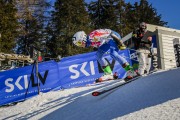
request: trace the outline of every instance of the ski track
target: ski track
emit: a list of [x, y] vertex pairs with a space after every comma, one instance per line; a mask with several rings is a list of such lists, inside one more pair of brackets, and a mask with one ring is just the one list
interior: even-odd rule
[[25, 119], [33, 120], [41, 119], [42, 120], [103, 120], [146, 120], [179, 120], [180, 118], [180, 69], [175, 69], [173, 70], [165, 71], [146, 76], [123, 86], [114, 90], [99, 96], [94, 97], [90, 94], [94, 91], [100, 91], [116, 85], [123, 81], [110, 81], [100, 84], [85, 87], [81, 87], [77, 88], [67, 89], [63, 91], [54, 91], [47, 93], [41, 93], [40, 95], [19, 103], [13, 106], [5, 107], [0, 107], [0, 120], [27, 120]]

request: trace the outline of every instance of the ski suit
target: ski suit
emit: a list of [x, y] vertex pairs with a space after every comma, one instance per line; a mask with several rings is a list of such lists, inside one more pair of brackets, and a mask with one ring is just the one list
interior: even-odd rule
[[133, 40], [135, 50], [137, 50], [138, 51], [137, 56], [138, 54], [138, 59], [139, 63], [138, 72], [141, 76], [142, 75], [145, 73], [149, 73], [149, 72], [151, 65], [151, 58], [150, 53], [151, 53], [150, 51], [152, 43], [152, 38], [151, 36], [147, 37], [148, 38], [144, 40], [143, 38], [146, 33], [146, 30], [145, 32], [141, 32], [141, 31], [142, 30], [138, 29], [134, 31], [133, 30], [132, 42]]
[[116, 35], [117, 37], [121, 39], [120, 35], [116, 32], [109, 29], [98, 29], [93, 31], [88, 35], [87, 40], [86, 47], [90, 46], [98, 48], [97, 49], [97, 51], [96, 56], [98, 61], [102, 67], [108, 65], [107, 61], [103, 58], [103, 55], [108, 51], [110, 52], [110, 56], [114, 59], [118, 61], [120, 65], [122, 65], [126, 63], [127, 63], [126, 59], [119, 55], [118, 52], [119, 50], [118, 45], [114, 39], [113, 41], [113, 38], [111, 36], [112, 33]]

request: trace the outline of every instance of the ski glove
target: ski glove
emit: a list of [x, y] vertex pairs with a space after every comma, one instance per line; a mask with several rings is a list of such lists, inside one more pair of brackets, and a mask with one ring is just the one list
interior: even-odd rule
[[149, 53], [148, 56], [148, 58], [151, 58], [152, 56], [153, 55]]
[[119, 45], [119, 49], [121, 50], [125, 50], [126, 48], [126, 47], [123, 43], [120, 47]]

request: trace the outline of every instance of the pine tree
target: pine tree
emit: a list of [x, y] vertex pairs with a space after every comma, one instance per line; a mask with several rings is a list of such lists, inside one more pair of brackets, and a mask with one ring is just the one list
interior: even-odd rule
[[149, 4], [147, 0], [140, 0], [140, 3], [136, 2], [133, 4], [129, 3], [125, 3], [125, 1], [123, 0], [97, 0], [99, 1], [90, 2], [90, 4], [88, 4], [89, 15], [91, 16], [91, 20], [94, 21], [90, 24], [96, 29], [101, 28], [109, 28], [114, 30], [120, 33], [122, 37], [126, 35], [135, 29], [139, 24], [139, 23], [143, 21], [146, 22], [150, 24], [154, 24], [163, 26], [167, 24], [168, 23], [161, 20], [161, 15], [158, 15], [156, 10], [157, 9], [153, 8], [152, 4]]
[[115, 13], [117, 18], [116, 27], [117, 28], [113, 29], [121, 34], [121, 38], [122, 37], [125, 35], [127, 34], [125, 34], [127, 30], [126, 23], [126, 14], [127, 16], [126, 11], [126, 2], [125, 4], [124, 0], [119, 0], [116, 6], [116, 13]]
[[15, 47], [15, 38], [17, 37], [18, 31], [17, 33], [18, 27], [17, 14], [17, 10], [14, 5], [16, 3], [12, 0], [0, 0], [0, 35], [1, 33], [0, 42], [0, 52], [3, 52], [8, 53], [13, 52], [13, 48]]
[[140, 0], [140, 2], [135, 2], [134, 5], [132, 5], [129, 3], [127, 4], [126, 9], [126, 14], [127, 14], [126, 18], [127, 22], [126, 24], [128, 25], [129, 29], [129, 32], [131, 32], [130, 30], [133, 29], [134, 29], [140, 24], [138, 23], [145, 22], [151, 24], [153, 24], [163, 26], [167, 25], [167, 22], [162, 21], [161, 19], [161, 15], [158, 15], [157, 10], [154, 8], [153, 8], [152, 4], [149, 4], [147, 0]]
[[29, 55], [30, 53], [30, 47], [28, 47], [32, 45], [35, 46], [40, 49], [41, 49], [42, 44], [45, 40], [46, 36], [45, 32], [46, 22], [46, 17], [45, 15], [46, 9], [49, 5], [46, 1], [42, 0], [17, 0], [17, 3], [19, 22], [21, 25], [21, 33], [19, 36], [18, 42], [17, 47], [18, 45], [17, 52], [18, 53]]
[[54, 7], [55, 10], [52, 13], [52, 19], [50, 25], [49, 23], [49, 28], [51, 28], [51, 32], [49, 29], [49, 33], [51, 33], [51, 37], [47, 43], [49, 50], [51, 53], [52, 57], [56, 57], [57, 55], [66, 56], [72, 55], [89, 51], [89, 49], [85, 49], [79, 48], [73, 45], [72, 42], [72, 36], [73, 36], [75, 32], [79, 31], [83, 31], [82, 30], [88, 33], [90, 30], [89, 22], [90, 24], [88, 13], [87, 13], [84, 0], [76, 0], [72, 1], [62, 0], [56, 0]]
[[91, 18], [92, 22], [93, 21], [91, 25], [94, 26], [94, 29], [105, 28], [116, 29], [117, 21], [118, 17], [117, 19], [117, 11], [116, 7], [118, 3], [118, 0], [97, 0], [99, 1], [91, 2], [88, 6], [89, 14]]

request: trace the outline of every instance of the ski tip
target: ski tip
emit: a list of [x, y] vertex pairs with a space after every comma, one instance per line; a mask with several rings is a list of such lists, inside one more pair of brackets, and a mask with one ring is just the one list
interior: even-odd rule
[[92, 96], [96, 96], [100, 95], [100, 92], [94, 92], [93, 91]]

